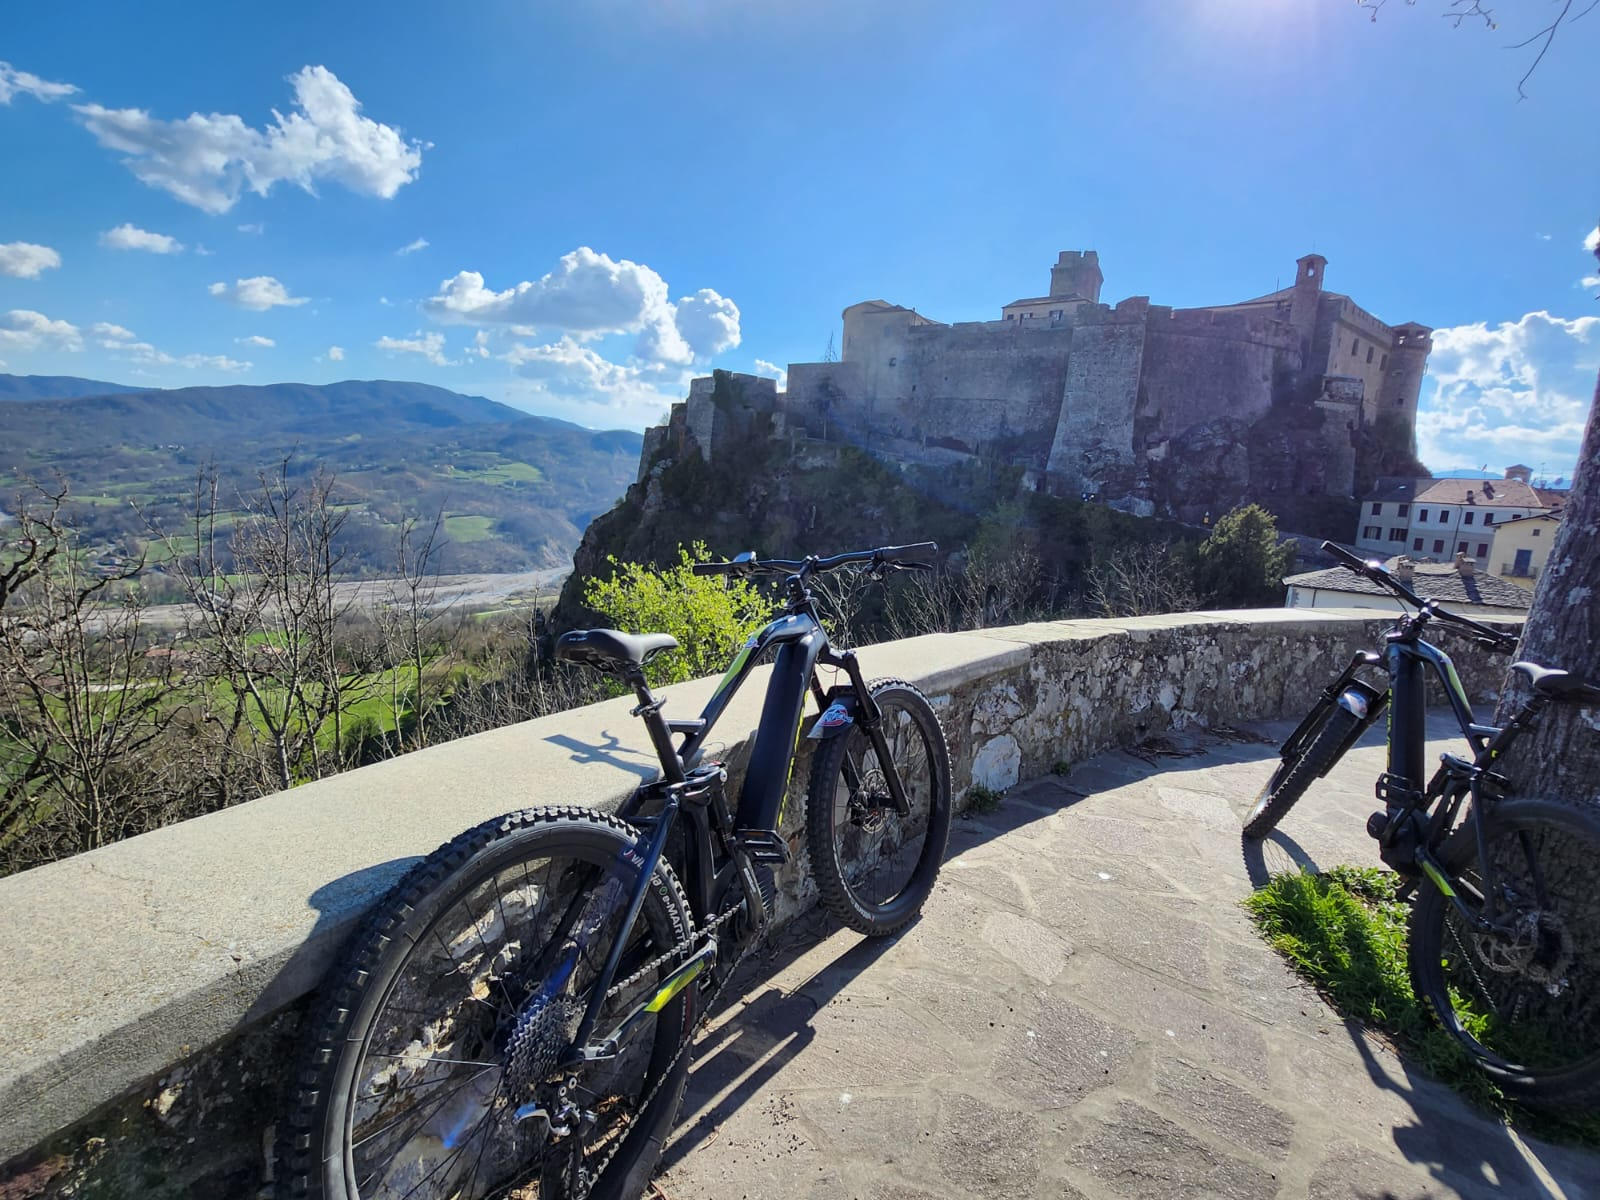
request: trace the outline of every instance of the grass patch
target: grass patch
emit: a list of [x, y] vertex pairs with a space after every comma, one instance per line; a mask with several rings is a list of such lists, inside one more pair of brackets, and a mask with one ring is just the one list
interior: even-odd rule
[[1339, 1014], [1388, 1035], [1403, 1055], [1478, 1105], [1533, 1136], [1600, 1149], [1600, 1114], [1563, 1114], [1530, 1108], [1508, 1097], [1476, 1068], [1454, 1039], [1436, 1027], [1412, 991], [1406, 959], [1409, 905], [1394, 898], [1400, 877], [1384, 870], [1343, 866], [1324, 872], [1281, 873], [1243, 902], [1265, 937], [1324, 997]]
[[464, 544], [488, 540], [491, 536], [495, 522], [493, 517], [479, 515], [454, 515], [443, 518], [443, 528], [446, 535], [453, 541]]
[[1004, 793], [982, 785], [973, 785], [967, 792], [967, 812], [972, 813], [991, 813], [999, 808]]

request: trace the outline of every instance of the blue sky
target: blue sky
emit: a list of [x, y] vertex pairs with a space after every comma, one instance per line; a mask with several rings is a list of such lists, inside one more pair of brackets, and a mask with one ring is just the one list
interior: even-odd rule
[[602, 427], [645, 425], [711, 365], [762, 371], [821, 357], [844, 305], [880, 296], [945, 320], [991, 318], [1014, 296], [1039, 294], [1058, 249], [1097, 248], [1108, 301], [1138, 293], [1175, 306], [1233, 301], [1270, 291], [1309, 250], [1329, 257], [1328, 284], [1392, 323], [1413, 319], [1442, 330], [1418, 425], [1424, 460], [1439, 468], [1521, 461], [1569, 471], [1600, 358], [1600, 269], [1583, 245], [1600, 212], [1600, 159], [1591, 68], [1600, 47], [1600, 11], [1565, 29], [1518, 102], [1516, 84], [1531, 55], [1506, 46], [1543, 24], [1549, 2], [1506, 0], [1495, 31], [1440, 20], [1449, 0], [1390, 1], [1374, 20], [1350, 0], [1142, 0], [1003, 4], [602, 0], [571, 4], [200, 5], [153, 2], [6, 7], [0, 36], [0, 371], [83, 375], [159, 385], [383, 377], [420, 379]]

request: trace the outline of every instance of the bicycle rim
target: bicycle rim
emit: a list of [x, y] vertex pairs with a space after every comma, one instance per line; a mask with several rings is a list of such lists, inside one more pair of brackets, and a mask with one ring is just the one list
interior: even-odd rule
[[870, 911], [888, 908], [904, 893], [917, 891], [932, 819], [935, 791], [941, 785], [936, 746], [909, 709], [886, 697], [882, 703], [882, 732], [910, 809], [903, 817], [897, 812], [888, 789], [885, 769], [864, 730], [854, 727], [844, 752], [861, 786], [851, 789], [842, 770], [836, 774], [832, 799], [834, 848], [842, 881], [861, 906]]
[[[1536, 818], [1493, 820], [1486, 846], [1503, 911], [1509, 912], [1517, 934], [1509, 939], [1483, 934], [1441, 895], [1433, 898], [1440, 910], [1439, 931], [1427, 940], [1422, 982], [1441, 1024], [1490, 1072], [1512, 1082], [1570, 1084], [1600, 1074], [1600, 894], [1594, 883], [1595, 864], [1600, 861], [1600, 832], [1583, 823], [1563, 824]], [[1474, 848], [1458, 869], [1458, 895], [1482, 896], [1485, 876]]]
[[[348, 1195], [366, 1200], [484, 1199], [501, 1196], [524, 1200], [554, 1200], [566, 1197], [571, 1141], [551, 1136], [549, 1123], [539, 1117], [518, 1119], [518, 1109], [535, 1104], [554, 1114], [561, 1099], [552, 1066], [572, 1037], [627, 906], [627, 888], [600, 847], [552, 845], [545, 854], [485, 864], [456, 882], [441, 908], [404, 955], [364, 1028], [351, 1031], [362, 1043], [349, 1078], [343, 1140]], [[625, 1133], [663, 1055], [675, 1046], [670, 1029], [658, 1031], [653, 1018], [615, 1059], [593, 1064], [572, 1075], [566, 1099], [597, 1117], [584, 1143], [592, 1161]], [[618, 978], [672, 943], [659, 913], [636, 923]], [[654, 974], [604, 1005], [599, 1029], [618, 1019], [655, 986]], [[512, 1051], [519, 1039], [525, 1048], [520, 1059]]]

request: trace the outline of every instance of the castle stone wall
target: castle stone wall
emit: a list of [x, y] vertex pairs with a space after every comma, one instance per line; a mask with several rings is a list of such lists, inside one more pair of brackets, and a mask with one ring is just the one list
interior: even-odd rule
[[1123, 301], [1114, 311], [1084, 309], [1073, 332], [1073, 349], [1056, 429], [1046, 467], [1059, 489], [1069, 493], [1112, 490], [1120, 495], [1132, 489], [1138, 479], [1134, 450], [1134, 419], [1145, 347], [1148, 300], [1137, 298]]
[[1237, 314], [1213, 314], [1205, 310], [1174, 311], [1152, 308], [1147, 333], [1140, 389], [1139, 417], [1154, 433], [1177, 434], [1194, 425], [1222, 416], [1249, 418], [1265, 413], [1272, 404], [1275, 384], [1284, 371], [1297, 371], [1301, 366], [1297, 334], [1287, 323]]

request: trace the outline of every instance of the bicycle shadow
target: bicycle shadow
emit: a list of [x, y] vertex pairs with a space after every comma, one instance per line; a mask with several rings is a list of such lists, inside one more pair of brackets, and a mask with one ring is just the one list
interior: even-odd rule
[[579, 765], [602, 764], [617, 768], [638, 777], [645, 783], [660, 775], [660, 761], [651, 753], [632, 746], [626, 746], [616, 734], [606, 730], [601, 741], [584, 740], [561, 734], [549, 735], [543, 741], [571, 752], [571, 760]]
[[1318, 873], [1322, 870], [1313, 857], [1290, 836], [1279, 829], [1275, 829], [1262, 839], [1253, 839], [1241, 834], [1241, 852], [1249, 882], [1254, 889], [1265, 887], [1273, 876], [1288, 871], [1302, 870]]

